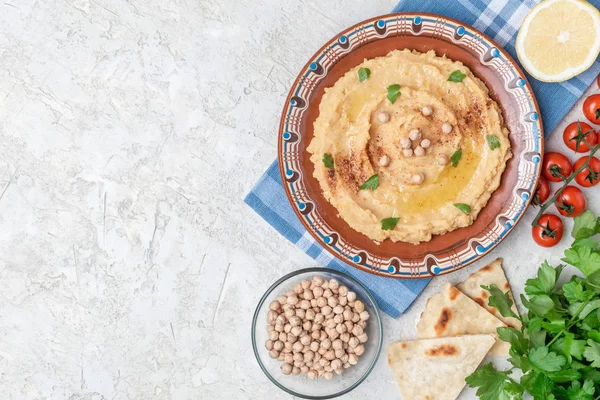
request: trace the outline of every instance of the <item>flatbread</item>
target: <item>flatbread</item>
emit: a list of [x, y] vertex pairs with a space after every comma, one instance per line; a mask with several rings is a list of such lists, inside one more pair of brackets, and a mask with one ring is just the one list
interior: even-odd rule
[[388, 362], [402, 393], [403, 398], [407, 400], [454, 400], [458, 397], [465, 385], [465, 378], [474, 372], [496, 340], [493, 334], [483, 335], [472, 335], [401, 342], [391, 344], [388, 349]]
[[[449, 283], [446, 283], [441, 292], [433, 296], [427, 301], [426, 309], [422, 314], [417, 326], [417, 339], [424, 339], [474, 334], [497, 334], [496, 328], [507, 326], [501, 321]], [[506, 356], [510, 347], [509, 343], [498, 341], [489, 354]]]
[[[504, 292], [511, 289], [502, 267], [502, 259], [498, 258], [487, 266], [472, 274], [463, 282], [457, 285], [458, 289], [486, 309], [496, 317], [509, 326], [513, 327], [520, 330], [522, 325], [521, 321], [512, 317], [504, 317], [499, 313], [497, 309], [488, 305], [489, 292], [481, 288], [481, 285], [489, 286], [494, 283]], [[513, 303], [511, 308], [514, 313], [520, 315], [517, 309], [511, 292], [509, 295]]]

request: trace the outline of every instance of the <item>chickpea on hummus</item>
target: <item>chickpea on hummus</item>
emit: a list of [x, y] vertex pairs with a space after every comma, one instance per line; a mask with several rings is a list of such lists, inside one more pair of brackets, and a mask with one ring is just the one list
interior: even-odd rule
[[340, 216], [354, 229], [375, 241], [389, 239], [417, 244], [455, 229], [471, 225], [500, 183], [502, 174], [511, 155], [509, 133], [504, 123], [500, 108], [490, 97], [487, 87], [461, 63], [437, 56], [433, 51], [422, 53], [406, 49], [393, 51], [386, 56], [368, 60], [348, 72], [326, 91], [320, 104], [320, 113], [314, 124], [314, 136], [308, 148], [315, 167], [314, 175], [319, 182], [325, 197], [338, 211]]

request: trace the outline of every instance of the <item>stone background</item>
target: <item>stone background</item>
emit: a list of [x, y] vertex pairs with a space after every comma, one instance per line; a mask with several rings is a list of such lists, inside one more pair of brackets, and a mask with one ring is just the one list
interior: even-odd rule
[[[274, 387], [259, 369], [250, 347], [250, 320], [257, 301], [270, 284], [285, 273], [316, 263], [290, 244], [241, 202], [244, 196], [275, 157], [278, 119], [287, 91], [298, 70], [320, 45], [340, 30], [363, 19], [392, 10], [395, 0], [355, 1], [199, 0], [7, 0], [0, 3], [0, 387], [1, 399], [133, 400], [164, 399], [287, 399], [291, 397]], [[385, 316], [385, 343], [414, 337], [414, 321], [423, 308], [425, 300], [447, 280], [456, 282], [494, 258], [502, 255], [516, 294], [544, 257], [557, 261], [564, 246], [546, 252], [532, 244], [529, 231], [531, 211], [514, 233], [485, 260], [455, 274], [434, 280], [408, 313], [396, 320]], [[383, 355], [372, 375], [347, 399], [395, 399], [401, 397]], [[600, 213], [598, 189], [587, 191], [591, 210]], [[560, 134], [551, 138], [549, 147], [560, 148]], [[476, 398], [467, 390], [461, 399]]]

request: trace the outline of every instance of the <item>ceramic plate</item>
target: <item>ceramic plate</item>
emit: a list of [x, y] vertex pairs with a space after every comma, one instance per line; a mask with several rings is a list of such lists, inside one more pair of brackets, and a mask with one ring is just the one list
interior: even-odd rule
[[[488, 253], [508, 235], [521, 218], [530, 201], [539, 179], [541, 159], [543, 152], [543, 133], [539, 110], [530, 86], [521, 70], [514, 61], [503, 49], [482, 33], [458, 21], [435, 15], [426, 14], [401, 13], [387, 15], [367, 20], [342, 32], [325, 44], [309, 61], [296, 79], [289, 94], [281, 117], [278, 141], [278, 155], [280, 171], [288, 200], [304, 226], [319, 243], [335, 256], [347, 263], [365, 271], [393, 278], [423, 278], [448, 273], [466, 266]], [[438, 56], [445, 55], [464, 64], [488, 86], [492, 98], [500, 105], [509, 130], [513, 154], [503, 175], [502, 182], [476, 220], [471, 226], [453, 231], [417, 245], [387, 240], [378, 244], [354, 230], [338, 216], [336, 209], [325, 200], [318, 182], [313, 176], [314, 167], [306, 150], [313, 136], [313, 124], [318, 115], [318, 108], [325, 88], [330, 87], [349, 70], [364, 60], [386, 55], [392, 50], [406, 48], [426, 52], [433, 49]]]

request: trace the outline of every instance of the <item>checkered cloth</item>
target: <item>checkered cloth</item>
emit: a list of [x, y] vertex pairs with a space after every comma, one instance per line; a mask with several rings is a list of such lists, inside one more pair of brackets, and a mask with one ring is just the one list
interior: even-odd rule
[[[349, 274], [364, 284], [374, 296], [381, 310], [395, 318], [405, 311], [428, 283], [429, 279], [411, 280], [400, 280], [380, 277], [359, 270], [340, 261], [320, 246], [304, 228], [294, 213], [286, 198], [277, 164], [274, 162], [247, 196], [244, 201], [281, 234], [322, 265]], [[426, 12], [448, 16], [473, 26], [486, 34], [502, 46], [516, 59], [514, 44], [520, 23], [531, 7], [538, 3], [531, 0], [494, 0], [487, 2], [476, 0], [403, 0], [395, 7], [394, 12], [403, 11]], [[597, 61], [588, 71], [566, 82], [549, 84], [540, 82], [527, 75], [532, 86], [541, 109], [546, 134], [550, 133], [600, 72], [600, 62]], [[592, 0], [591, 3], [599, 8], [600, 0]]]

